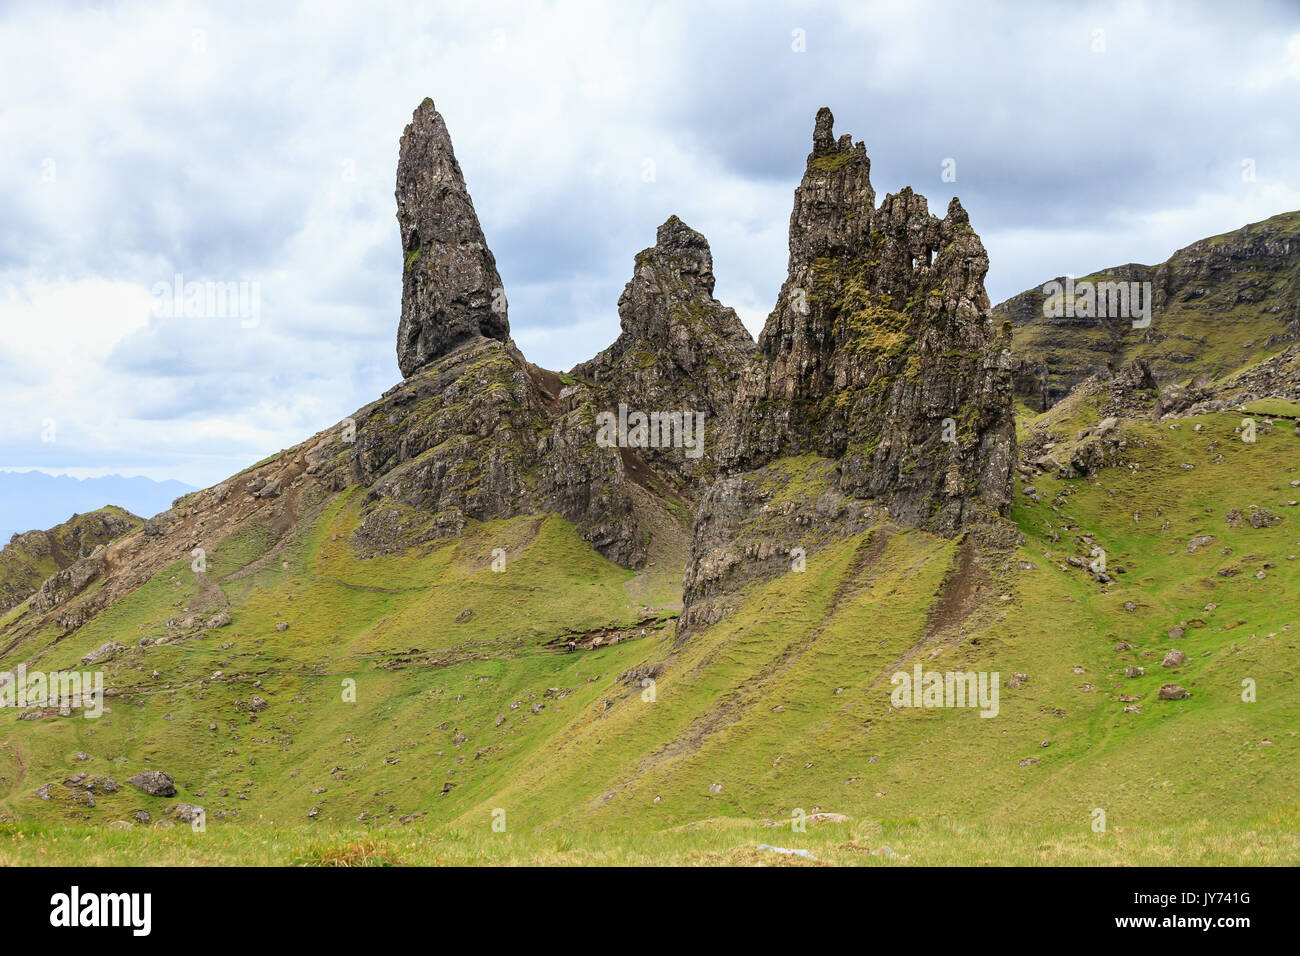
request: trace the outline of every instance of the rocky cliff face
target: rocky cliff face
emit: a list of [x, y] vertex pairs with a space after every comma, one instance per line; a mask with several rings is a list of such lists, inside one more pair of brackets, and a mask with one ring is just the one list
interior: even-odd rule
[[[1014, 444], [1006, 342], [992, 331], [983, 283], [988, 258], [956, 201], [942, 220], [929, 214], [924, 199], [905, 189], [876, 207], [864, 146], [833, 135], [831, 114], [821, 110], [791, 218], [789, 273], [757, 346], [732, 311], [714, 298], [713, 262], [706, 238], [673, 216], [658, 229], [655, 245], [642, 251], [618, 304], [621, 334], [611, 346], [564, 376], [531, 365], [510, 341], [500, 277], [471, 203], [444, 124], [430, 100], [422, 102], [402, 136], [397, 177], [398, 218], [406, 262], [398, 350], [404, 380], [342, 424], [215, 488], [188, 496], [109, 551], [51, 582], [25, 625], [35, 633], [50, 614], [68, 632], [162, 566], [214, 537], [260, 523], [284, 535], [335, 492], [364, 488], [361, 518], [349, 541], [358, 558], [395, 553], [464, 532], [469, 523], [551, 512], [567, 519], [593, 548], [624, 567], [685, 562], [686, 624], [716, 620], [739, 583], [787, 568], [790, 556], [890, 520], [953, 535], [1007, 509]], [[661, 416], [658, 431], [635, 435], [636, 414]], [[91, 594], [87, 582], [104, 578], [109, 585]]]
[[[712, 258], [706, 239], [673, 216], [658, 229], [655, 246], [642, 251], [619, 303], [621, 335], [610, 347], [563, 378], [532, 366], [509, 344], [505, 313], [492, 307], [504, 295], [440, 116], [426, 99], [403, 136], [398, 175], [399, 221], [408, 258], [399, 342], [406, 382], [358, 415], [357, 441], [335, 484], [363, 483], [372, 499], [357, 542], [365, 552], [402, 548], [422, 539], [459, 533], [466, 522], [548, 510], [563, 514], [604, 554], [631, 567], [645, 559], [646, 546], [634, 500], [665, 495], [689, 502], [705, 496], [697, 537], [721, 544], [736, 530], [719, 514], [743, 515], [748, 477], [782, 459], [810, 452], [834, 467], [816, 469], [836, 502], [822, 502], [820, 517], [837, 516], [837, 534], [859, 526], [864, 509], [947, 534], [1007, 509], [1014, 441], [1009, 360], [990, 323], [983, 283], [988, 259], [959, 202], [942, 219], [929, 215], [925, 200], [907, 189], [876, 206], [865, 148], [846, 135], [835, 140], [830, 110], [819, 111], [804, 179], [794, 194], [788, 275], [757, 348], [733, 311], [715, 300]], [[703, 432], [634, 432], [636, 414], [683, 418]], [[598, 425], [601, 412], [618, 421], [613, 447]]]
[[571, 375], [594, 388], [593, 402], [604, 411], [616, 411], [621, 404], [631, 413], [680, 413], [695, 417], [699, 433], [688, 436], [700, 445], [689, 449], [674, 441], [650, 443], [640, 453], [659, 470], [672, 477], [687, 494], [697, 493], [712, 474], [717, 430], [740, 375], [757, 347], [735, 312], [712, 297], [715, 283], [710, 247], [705, 238], [673, 215], [657, 231], [656, 245], [637, 254], [634, 273], [617, 303], [622, 333], [610, 347], [572, 370]]
[[1014, 446], [1008, 344], [993, 331], [983, 284], [988, 258], [960, 203], [954, 199], [943, 220], [929, 214], [925, 199], [906, 189], [875, 207], [864, 146], [845, 136], [834, 142], [829, 109], [818, 113], [814, 143], [791, 215], [789, 273], [759, 341], [760, 355], [743, 377], [720, 455], [724, 466], [734, 472], [758, 467], [782, 456], [810, 452], [839, 461], [839, 489], [856, 497], [881, 499], [895, 519], [950, 535], [978, 514], [1004, 512], [1010, 499], [1010, 450]]
[[480, 337], [439, 358], [354, 416], [357, 431], [352, 446], [323, 469], [337, 490], [357, 483], [368, 487], [367, 511], [353, 542], [361, 555], [395, 553], [430, 540], [460, 535], [469, 520], [483, 521], [544, 512], [556, 512], [572, 522], [593, 547], [615, 562], [634, 568], [645, 559], [646, 549], [633, 506], [630, 472], [636, 467], [616, 449], [597, 445], [595, 411], [591, 405], [562, 396], [559, 377], [528, 363], [512, 345]]
[[474, 209], [444, 121], [428, 97], [417, 108], [402, 136], [397, 174], [396, 201], [404, 260], [402, 310], [397, 343], [398, 364], [405, 377], [467, 340], [482, 336], [508, 342], [509, 328], [503, 284]]
[[396, 552], [427, 541], [460, 534], [468, 522], [554, 511], [572, 522], [591, 545], [616, 563], [638, 568], [650, 548], [643, 525], [671, 505], [662, 497], [669, 483], [686, 496], [709, 462], [680, 448], [600, 442], [598, 413], [624, 404], [644, 411], [699, 411], [716, 416], [716, 396], [725, 394], [753, 343], [734, 313], [713, 299], [712, 261], [706, 241], [674, 217], [660, 229], [657, 245], [638, 256], [638, 269], [618, 305], [624, 335], [567, 379], [530, 364], [510, 341], [502, 283], [476, 216], [442, 118], [426, 98], [402, 136], [397, 177], [398, 216], [406, 262], [397, 355], [406, 381], [355, 414], [355, 437], [350, 446], [322, 463], [320, 473], [336, 490], [358, 483], [368, 488], [365, 516], [353, 542], [361, 555]]
[[709, 490], [699, 511], [686, 579], [684, 627], [707, 623], [726, 612], [719, 600], [747, 580], [782, 570], [790, 555], [819, 545], [824, 534], [850, 534], [884, 518], [949, 535], [1009, 510], [1015, 449], [1009, 340], [994, 331], [983, 284], [988, 258], [962, 207], [954, 198], [943, 220], [929, 214], [925, 199], [906, 189], [876, 205], [865, 147], [847, 135], [834, 139], [831, 112], [822, 108], [816, 119], [812, 148], [791, 214], [789, 272], [759, 341], [759, 353], [740, 378], [718, 452], [724, 476]]
[[[1016, 391], [1033, 408], [1041, 410], [1057, 402], [1088, 376], [1113, 373], [1137, 358], [1146, 360], [1161, 383], [1221, 374], [1259, 362], [1300, 338], [1300, 212], [1292, 212], [1191, 244], [1157, 266], [1127, 264], [1074, 279], [1074, 295], [1064, 295], [1058, 304], [1044, 289], [1046, 282], [1011, 298], [994, 308], [995, 320], [1012, 322], [1017, 360]], [[1138, 316], [1101, 298], [1096, 287], [1107, 282], [1150, 288], [1150, 316]], [[1051, 281], [1066, 286], [1066, 276]]]

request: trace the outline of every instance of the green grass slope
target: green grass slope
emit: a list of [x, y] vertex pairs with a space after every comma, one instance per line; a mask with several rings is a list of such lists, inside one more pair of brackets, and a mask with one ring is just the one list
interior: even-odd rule
[[[1160, 423], [1123, 423], [1128, 465], [1084, 479], [1039, 478], [1036, 502], [1019, 487], [1013, 519], [1025, 541], [1013, 555], [884, 523], [808, 556], [807, 569], [748, 586], [722, 621], [676, 644], [670, 614], [642, 604], [648, 581], [597, 556], [562, 519], [541, 516], [472, 525], [464, 536], [417, 553], [358, 560], [347, 543], [363, 503], [360, 489], [340, 493], [271, 561], [256, 529], [246, 529], [212, 553], [203, 581], [181, 560], [69, 636], [46, 635], [41, 667], [67, 669], [109, 639], [129, 646], [102, 666], [112, 693], [101, 719], [0, 711], [0, 862], [371, 863], [810, 863], [756, 849], [760, 843], [803, 848], [833, 864], [1300, 862], [1300, 700], [1296, 692], [1300, 534], [1300, 443], [1288, 428], [1261, 429], [1255, 444], [1240, 441], [1240, 416], [1224, 414]], [[983, 719], [974, 708], [892, 708], [890, 676], [919, 663], [929, 670], [999, 672], [999, 714]], [[229, 602], [230, 624], [174, 639], [165, 624], [199, 589], [215, 585]], [[1069, 440], [1096, 410], [1074, 402], [1025, 423]], [[178, 798], [149, 798], [123, 781], [150, 767], [176, 775]], [[87, 804], [61, 782], [82, 771], [109, 775], [124, 786]], [[157, 823], [178, 800], [206, 807], [207, 831]], [[1068, 559], [1088, 559], [1104, 547], [1113, 582], [1102, 585]], [[791, 827], [797, 812], [843, 814], [806, 827]], [[141, 808], [156, 822], [109, 831]], [[662, 567], [649, 590], [666, 592], [676, 571]], [[1167, 682], [1191, 691], [1182, 701], [1157, 698]], [[1160, 666], [1172, 648], [1189, 658], [1177, 669]], [[0, 660], [9, 669], [37, 645]], [[1249, 521], [1262, 508], [1278, 520]]]

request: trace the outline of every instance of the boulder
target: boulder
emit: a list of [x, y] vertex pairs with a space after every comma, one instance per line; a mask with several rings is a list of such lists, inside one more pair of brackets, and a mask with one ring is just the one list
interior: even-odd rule
[[153, 770], [139, 772], [126, 782], [151, 796], [166, 797], [174, 796], [176, 792], [173, 776], [165, 772]]
[[80, 658], [82, 665], [87, 666], [106, 660], [127, 649], [126, 645], [117, 641], [109, 641]]
[[205, 817], [205, 809], [201, 806], [182, 802], [173, 805], [166, 810], [167, 815], [182, 823], [190, 823]]

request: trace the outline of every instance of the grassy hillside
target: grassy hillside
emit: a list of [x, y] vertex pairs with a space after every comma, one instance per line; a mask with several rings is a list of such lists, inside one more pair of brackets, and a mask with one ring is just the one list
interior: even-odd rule
[[[201, 580], [182, 559], [71, 635], [44, 634], [43, 668], [77, 668], [80, 656], [112, 639], [129, 646], [104, 665], [112, 713], [23, 720], [8, 710], [0, 753], [0, 862], [386, 862], [809, 862], [756, 849], [759, 843], [808, 848], [818, 859], [842, 863], [1200, 863], [1300, 861], [1300, 704], [1295, 685], [1299, 621], [1299, 441], [1280, 420], [1249, 445], [1235, 431], [1241, 416], [1225, 414], [1160, 423], [1123, 423], [1127, 464], [1087, 479], [1041, 478], [1019, 490], [1013, 519], [1025, 542], [1013, 553], [885, 524], [808, 556], [807, 568], [749, 587], [722, 621], [676, 646], [668, 605], [679, 582], [671, 565], [636, 576], [598, 556], [558, 517], [531, 517], [472, 525], [463, 537], [409, 554], [356, 560], [347, 542], [363, 505], [359, 489], [338, 494], [289, 542], [268, 553], [273, 534], [248, 529], [217, 547]], [[1000, 713], [990, 720], [971, 709], [893, 709], [889, 676], [920, 661], [927, 669], [1000, 672]], [[150, 767], [175, 774], [178, 797], [156, 799], [126, 785], [87, 804], [61, 782], [82, 771], [125, 779]], [[230, 624], [179, 637], [166, 625], [192, 597], [215, 585], [229, 604]], [[1080, 399], [1020, 424], [1053, 432], [1064, 446], [1097, 419], [1097, 408]], [[178, 800], [207, 808], [207, 832], [157, 824]], [[1090, 559], [1092, 546], [1104, 547], [1114, 583], [1101, 584], [1068, 559]], [[792, 832], [794, 810], [846, 815]], [[117, 833], [104, 828], [140, 808], [155, 820]], [[1189, 699], [1158, 700], [1164, 683], [1185, 686]], [[1175, 670], [1160, 665], [1172, 648], [1189, 658]], [[1242, 680], [1256, 681], [1256, 702], [1242, 702]], [[1106, 832], [1093, 832], [1094, 810], [1105, 810]], [[505, 549], [505, 571], [491, 570], [496, 548]], [[38, 645], [0, 660], [9, 669]], [[1251, 524], [1258, 507], [1279, 519]]]

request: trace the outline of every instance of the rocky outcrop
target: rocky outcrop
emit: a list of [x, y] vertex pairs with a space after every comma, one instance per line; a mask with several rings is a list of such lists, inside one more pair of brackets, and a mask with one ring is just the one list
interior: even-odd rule
[[[712, 476], [712, 440], [740, 376], [757, 347], [735, 312], [713, 298], [715, 281], [711, 252], [706, 238], [673, 215], [658, 229], [655, 246], [639, 252], [635, 259], [635, 271], [617, 303], [622, 333], [611, 346], [571, 371], [570, 375], [595, 389], [594, 403], [603, 411], [647, 414], [682, 415], [684, 423], [642, 445], [644, 458], [662, 472], [673, 476], [690, 492]], [[685, 427], [687, 440], [679, 440]]]
[[[641, 524], [647, 507], [679, 513], [712, 476], [711, 435], [682, 425], [714, 427], [755, 345], [734, 312], [713, 298], [713, 263], [706, 239], [673, 216], [658, 231], [656, 246], [637, 255], [635, 272], [618, 303], [622, 334], [613, 345], [565, 377], [533, 366], [510, 343], [501, 281], [469, 198], [442, 118], [426, 99], [402, 136], [397, 180], [398, 216], [406, 258], [398, 353], [405, 381], [354, 415], [355, 439], [345, 453], [323, 458], [309, 466], [334, 489], [362, 483], [369, 493], [353, 543], [362, 555], [396, 552], [420, 543], [460, 534], [468, 522], [550, 512], [566, 517], [592, 546], [616, 563], [638, 568], [647, 557], [648, 541]], [[621, 411], [627, 415], [661, 413], [670, 426], [655, 434], [666, 442], [614, 439], [602, 432], [601, 414]]]
[[512, 345], [478, 337], [443, 356], [355, 415], [356, 437], [347, 456], [325, 464], [321, 471], [339, 488], [358, 483], [368, 487], [368, 501], [354, 543], [361, 554], [393, 553], [426, 541], [459, 535], [469, 520], [482, 521], [550, 511], [564, 516], [601, 553], [624, 566], [638, 566], [646, 552], [631, 503], [627, 470], [621, 450], [597, 445], [595, 408], [572, 398], [561, 399], [560, 377], [528, 363]]
[[809, 452], [838, 461], [840, 490], [855, 497], [880, 499], [895, 519], [951, 535], [978, 514], [999, 514], [1009, 507], [1014, 441], [1009, 346], [992, 328], [983, 284], [988, 258], [960, 203], [954, 199], [944, 220], [930, 215], [924, 198], [906, 189], [875, 207], [864, 146], [845, 137], [833, 141], [829, 109], [818, 113], [814, 144], [791, 216], [789, 273], [759, 341], [760, 355], [743, 376], [720, 454], [722, 466], [733, 472], [756, 468], [783, 456]]
[[[817, 113], [812, 148], [791, 214], [788, 275], [759, 340], [759, 353], [741, 375], [717, 453], [723, 477], [710, 488], [698, 511], [686, 582], [684, 628], [709, 622], [722, 613], [717, 596], [765, 572], [746, 556], [763, 538], [776, 553], [806, 546], [812, 528], [829, 517], [833, 534], [852, 534], [883, 518], [949, 535], [1009, 511], [1015, 450], [1009, 334], [994, 331], [983, 284], [988, 258], [959, 201], [953, 200], [943, 220], [929, 214], [925, 199], [906, 189], [876, 205], [865, 146], [845, 135], [836, 140], [828, 108]], [[775, 486], [786, 520], [770, 521]]]
[[104, 560], [98, 556], [81, 560], [54, 574], [43, 583], [32, 600], [32, 609], [38, 612], [43, 612], [65, 602], [80, 592], [93, 580], [101, 574], [104, 568]]
[[[1007, 508], [1014, 441], [1008, 344], [991, 329], [983, 283], [988, 257], [956, 201], [942, 220], [929, 214], [925, 200], [906, 189], [876, 207], [864, 146], [833, 134], [830, 112], [818, 114], [812, 151], [791, 214], [789, 273], [757, 345], [732, 310], [715, 299], [712, 254], [704, 237], [673, 216], [659, 227], [654, 247], [643, 250], [618, 304], [621, 333], [612, 345], [565, 376], [531, 365], [510, 341], [501, 283], [440, 115], [426, 99], [402, 135], [397, 180], [398, 221], [406, 260], [398, 353], [404, 380], [344, 422], [203, 492], [188, 495], [106, 556], [88, 557], [51, 581], [23, 633], [34, 636], [52, 621], [67, 633], [164, 566], [254, 524], [268, 528], [277, 543], [321, 509], [330, 493], [359, 486], [365, 491], [351, 545], [359, 557], [389, 554], [461, 534], [471, 522], [558, 513], [598, 552], [629, 569], [688, 557], [686, 609], [703, 621], [725, 611], [727, 594], [754, 574], [777, 574], [795, 555], [890, 520], [952, 535]], [[227, 622], [220, 590], [204, 586], [179, 620]], [[660, 417], [658, 442], [605, 431], [610, 418], [633, 429], [636, 414]], [[692, 448], [671, 416], [696, 417]]]
[[[584, 387], [567, 388], [559, 376], [530, 364], [511, 343], [501, 280], [476, 216], [443, 119], [428, 98], [417, 109], [401, 140], [397, 179], [398, 217], [406, 260], [397, 356], [405, 381], [352, 416], [356, 435], [347, 450], [310, 465], [334, 490], [358, 483], [367, 487], [367, 501], [352, 543], [362, 555], [393, 553], [424, 542], [459, 535], [468, 522], [550, 512], [566, 517], [601, 554], [628, 567], [640, 566], [646, 555], [645, 535], [639, 529], [632, 487], [649, 469], [636, 452], [597, 443], [597, 391]], [[670, 228], [664, 255], [682, 256], [662, 273], [690, 286], [692, 304], [699, 288], [713, 289], [707, 244], [702, 257], [682, 225], [682, 235]], [[647, 309], [657, 291], [629, 292], [629, 316]], [[614, 378], [620, 362], [612, 356], [602, 368]], [[679, 341], [683, 355], [702, 348], [694, 342]], [[677, 290], [663, 289], [663, 295], [676, 301]]]
[[[33, 531], [14, 535], [0, 554], [0, 612], [16, 606], [38, 591], [42, 584], [140, 526], [141, 519], [123, 509], [111, 506], [96, 511], [72, 516], [69, 520], [48, 530]], [[80, 578], [85, 572], [83, 568], [50, 584], [47, 597], [50, 607], [67, 597], [74, 578]], [[74, 589], [84, 585], [94, 574], [89, 574]]]
[[[1224, 407], [1250, 402], [1262, 398], [1282, 398], [1293, 401], [1300, 401], [1300, 346], [1289, 346], [1279, 354], [1255, 366], [1245, 370], [1228, 380], [1219, 391], [1219, 397]], [[1207, 410], [1220, 410], [1216, 407]]]
[[481, 336], [508, 342], [509, 328], [503, 284], [474, 209], [444, 121], [428, 97], [417, 108], [401, 139], [396, 186], [397, 213], [404, 256], [402, 310], [397, 343], [398, 365], [406, 377], [464, 342]]
[[167, 797], [174, 796], [177, 792], [172, 775], [166, 772], [154, 770], [140, 771], [125, 782], [151, 796]]
[[735, 607], [737, 593], [748, 584], [802, 568], [807, 556], [847, 536], [865, 532], [886, 519], [883, 509], [868, 501], [843, 494], [837, 488], [836, 462], [808, 457], [783, 460], [756, 470], [722, 477], [709, 490], [697, 511], [683, 583], [684, 609], [678, 623], [679, 640], [694, 630], [717, 622]]

